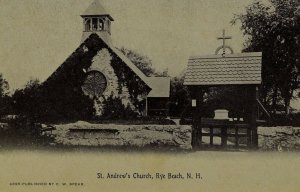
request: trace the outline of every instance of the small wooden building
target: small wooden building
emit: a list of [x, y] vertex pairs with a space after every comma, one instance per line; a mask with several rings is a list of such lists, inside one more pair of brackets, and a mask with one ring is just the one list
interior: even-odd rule
[[170, 92], [170, 78], [162, 77], [148, 77], [148, 81], [152, 88], [150, 92], [147, 97], [146, 107], [147, 115], [150, 116], [156, 116], [167, 117], [169, 112], [168, 107], [169, 98]]
[[[210, 137], [210, 145], [214, 145], [213, 138], [215, 136], [221, 137], [221, 146], [226, 146], [228, 137], [233, 137], [236, 146], [239, 146], [239, 141], [241, 137], [245, 137], [247, 141], [247, 146], [257, 147], [258, 143], [257, 128], [257, 112], [258, 90], [262, 80], [261, 74], [262, 60], [262, 53], [258, 52], [250, 53], [229, 54], [201, 56], [194, 56], [189, 58], [187, 70], [184, 83], [188, 87], [192, 97], [193, 113], [193, 120], [192, 143], [192, 147], [199, 147], [203, 145], [202, 138], [203, 136]], [[248, 121], [238, 122], [226, 120], [220, 120], [203, 118], [203, 97], [208, 87], [228, 86], [233, 86], [243, 86], [249, 93], [247, 97], [249, 102], [246, 108], [250, 120]], [[245, 129], [246, 131], [241, 132], [240, 129]], [[220, 131], [215, 131], [215, 129], [220, 129]], [[234, 130], [236, 131], [229, 131], [229, 129]]]

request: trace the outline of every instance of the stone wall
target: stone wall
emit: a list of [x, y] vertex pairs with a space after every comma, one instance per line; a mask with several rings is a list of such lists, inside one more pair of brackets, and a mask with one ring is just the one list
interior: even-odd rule
[[[69, 146], [92, 146], [96, 147], [107, 146], [114, 146], [119, 147], [123, 146], [134, 147], [141, 147], [141, 148], [149, 146], [154, 147], [171, 147], [181, 149], [191, 149], [191, 126], [187, 125], [127, 125], [105, 124], [92, 124], [80, 121], [76, 123], [68, 124], [55, 125], [56, 129], [53, 133], [55, 137], [55, 143], [57, 144]], [[289, 127], [286, 126], [282, 127], [258, 127], [259, 143], [259, 150], [268, 151], [300, 151], [300, 127]], [[203, 142], [209, 145], [209, 138], [204, 137]], [[90, 129], [93, 131], [83, 131], [83, 129]], [[218, 140], [218, 136], [215, 141], [216, 143]]]
[[285, 151], [292, 151], [299, 150], [300, 148], [300, 127], [293, 127], [283, 126], [281, 127], [259, 127], [258, 129], [259, 141], [259, 148], [262, 150], [266, 150]]
[[[55, 136], [55, 143], [68, 146], [104, 146], [145, 147], [149, 146], [153, 147], [168, 147], [182, 149], [191, 149], [191, 126], [165, 125], [126, 125], [104, 124], [92, 124], [85, 122], [78, 122], [72, 124], [56, 125], [57, 130], [53, 132]], [[83, 131], [83, 129], [93, 129], [93, 131]]]

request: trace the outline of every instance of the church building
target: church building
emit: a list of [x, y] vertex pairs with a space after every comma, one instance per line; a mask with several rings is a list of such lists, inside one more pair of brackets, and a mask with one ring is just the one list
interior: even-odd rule
[[[104, 112], [105, 106], [108, 99], [118, 99], [125, 107], [130, 109], [142, 116], [152, 115], [155, 116], [167, 116], [168, 110], [167, 104], [169, 99], [170, 89], [170, 77], [148, 77], [118, 49], [114, 47], [111, 38], [112, 32], [111, 27], [114, 20], [112, 16], [105, 10], [98, 0], [95, 0], [81, 16], [83, 19], [83, 32], [80, 46], [43, 84], [50, 87], [48, 94], [58, 90], [64, 94], [68, 94], [70, 97], [74, 94], [81, 93], [92, 100], [96, 116], [101, 116]], [[72, 93], [65, 93], [70, 89]], [[70, 105], [76, 105], [76, 103], [70, 103]], [[59, 99], [56, 95], [56, 102]]]

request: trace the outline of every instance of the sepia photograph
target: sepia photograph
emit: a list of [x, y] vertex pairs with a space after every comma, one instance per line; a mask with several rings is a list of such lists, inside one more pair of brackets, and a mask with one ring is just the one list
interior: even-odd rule
[[295, 192], [299, 190], [300, 166], [300, 0], [93, 0], [0, 0], [0, 191], [40, 191], [109, 191], [205, 191], [233, 191]]

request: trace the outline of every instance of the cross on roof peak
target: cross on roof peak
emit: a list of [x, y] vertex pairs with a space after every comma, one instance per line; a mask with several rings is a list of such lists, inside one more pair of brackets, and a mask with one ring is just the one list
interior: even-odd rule
[[230, 47], [226, 45], [226, 40], [232, 39], [232, 37], [230, 36], [226, 36], [225, 29], [223, 29], [223, 32], [222, 37], [217, 37], [218, 40], [222, 40], [223, 42], [222, 46], [218, 47], [217, 51], [216, 49], [216, 53], [217, 55], [222, 48], [223, 50], [222, 56], [223, 55], [227, 54], [226, 53], [226, 48], [229, 49], [230, 49], [231, 53], [233, 53], [233, 49]]

